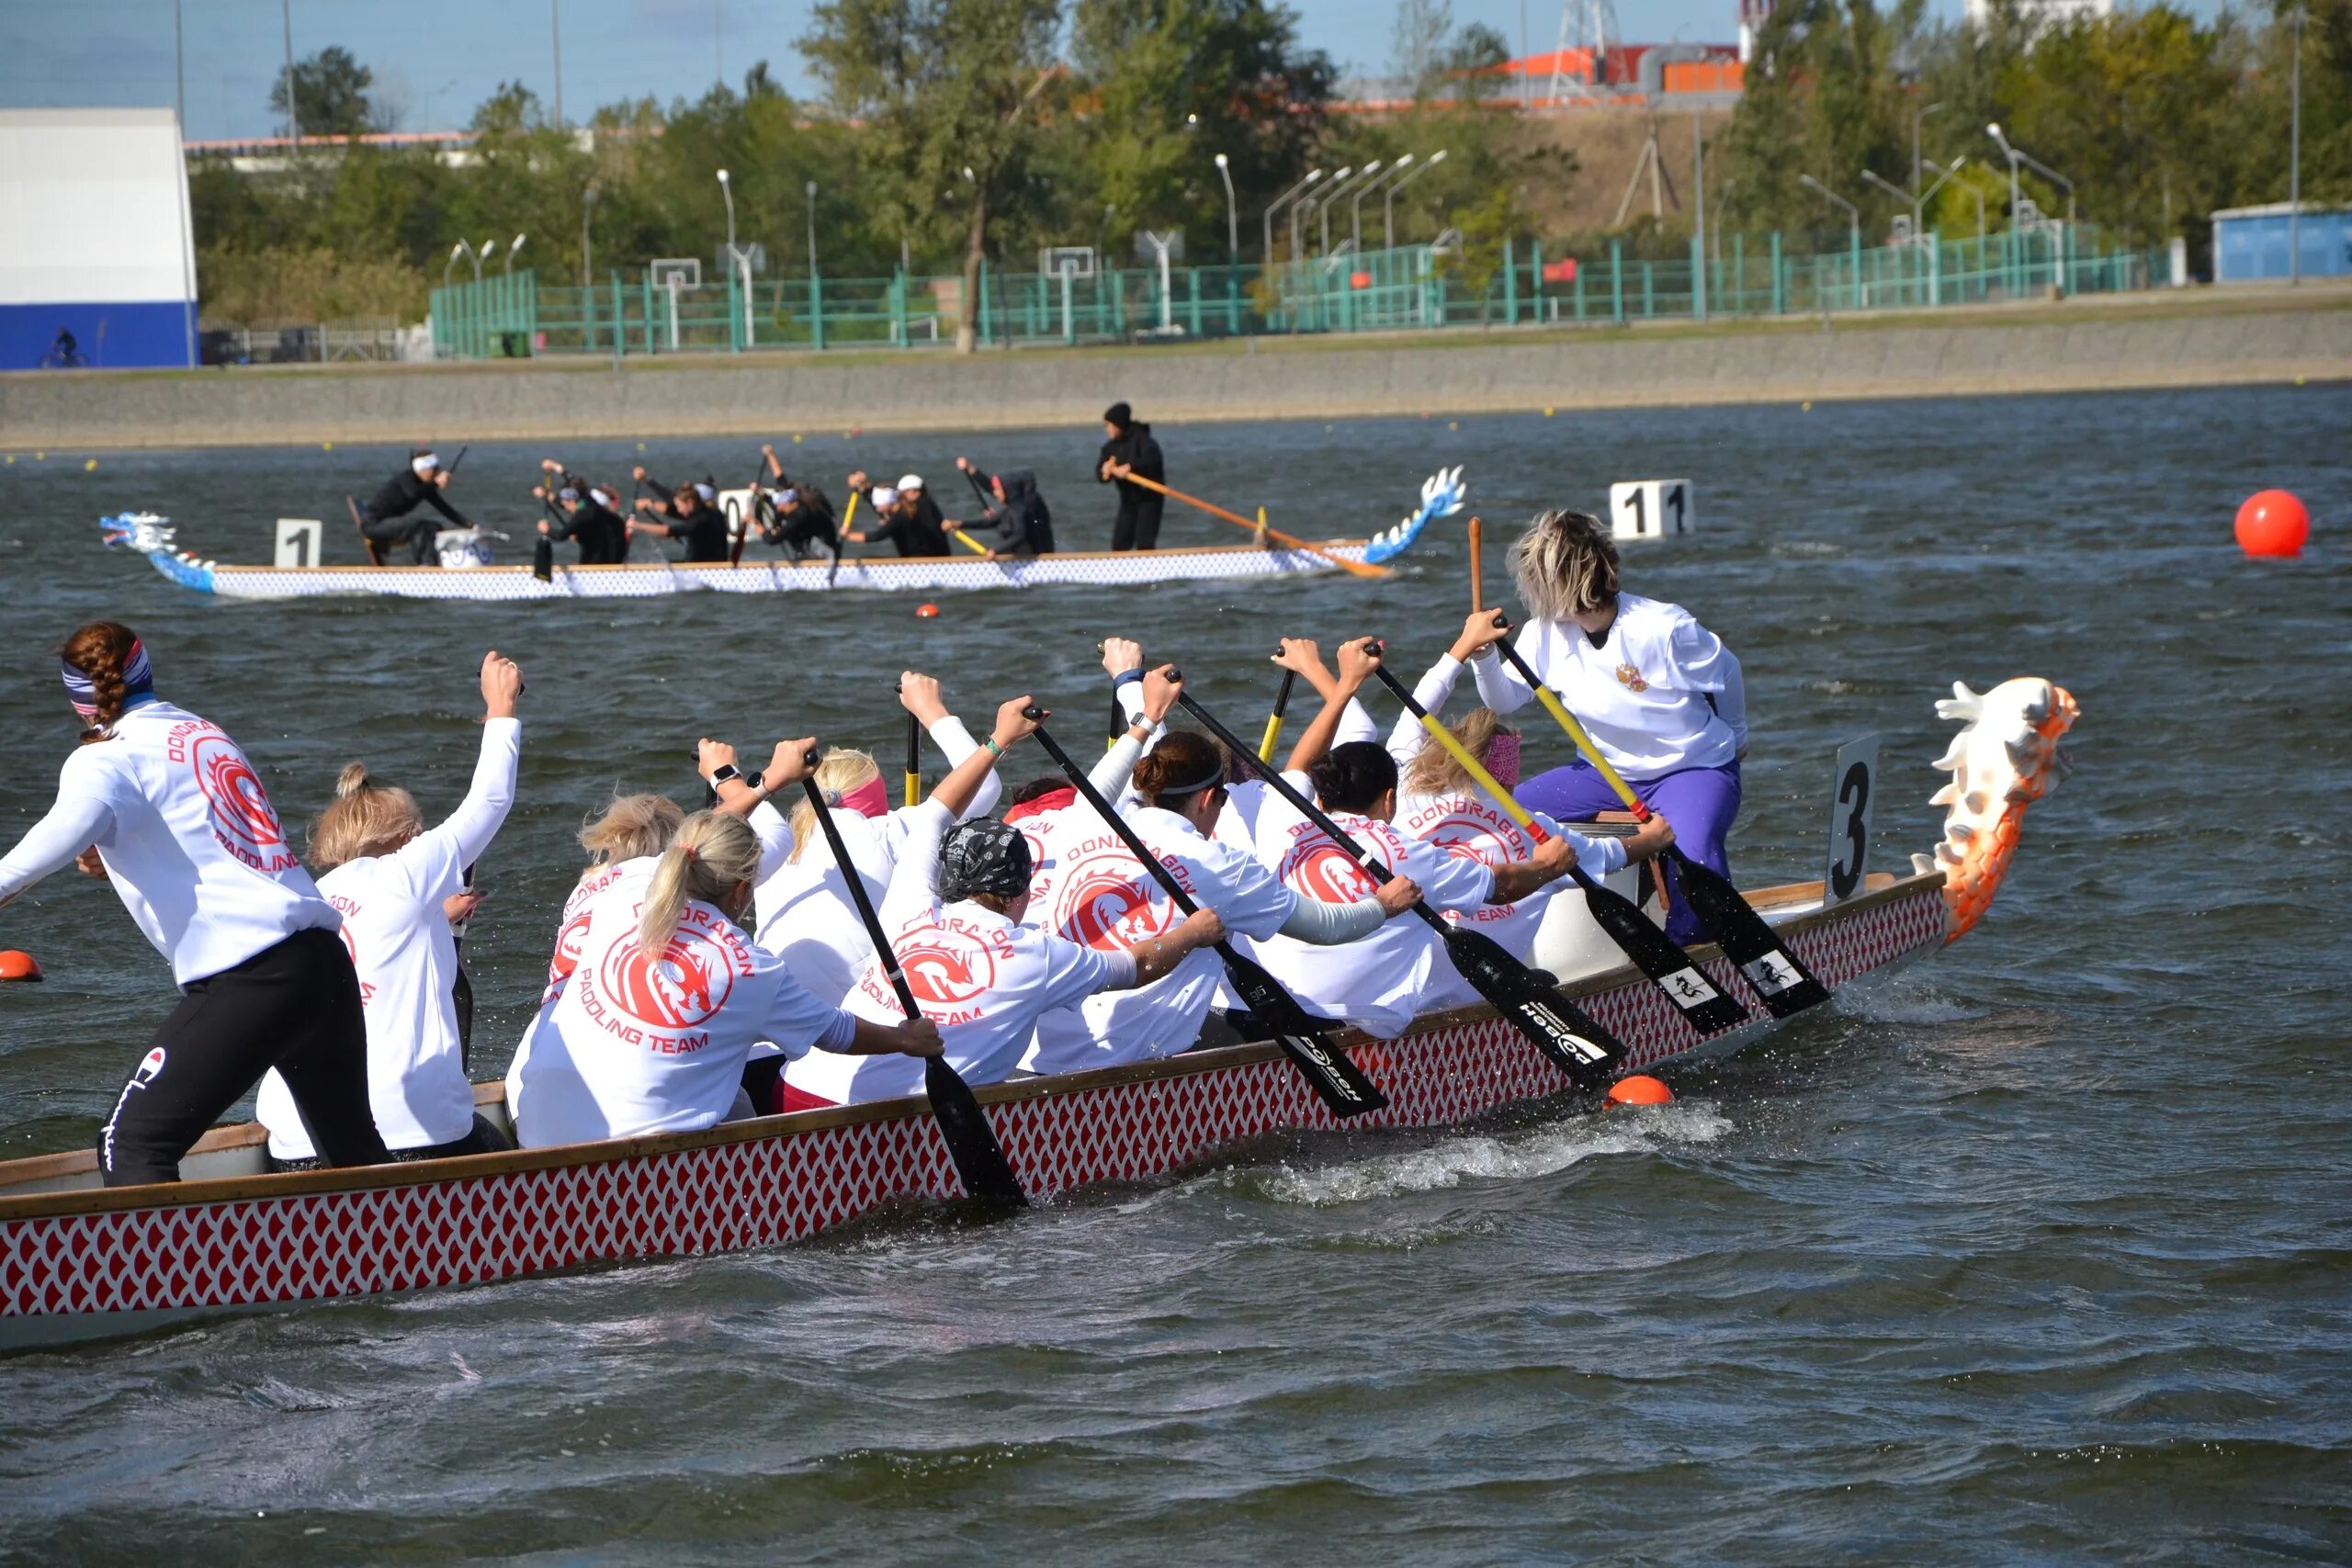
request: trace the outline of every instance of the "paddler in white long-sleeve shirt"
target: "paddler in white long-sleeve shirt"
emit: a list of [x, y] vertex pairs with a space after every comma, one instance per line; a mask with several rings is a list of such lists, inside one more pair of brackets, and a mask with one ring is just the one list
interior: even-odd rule
[[[1288, 770], [1309, 776], [1313, 797], [1333, 822], [1392, 873], [1418, 884], [1426, 905], [1442, 913], [1512, 904], [1566, 874], [1579, 839], [1555, 838], [1533, 849], [1526, 859], [1495, 865], [1449, 853], [1433, 843], [1407, 836], [1391, 824], [1396, 810], [1398, 771], [1394, 758], [1378, 743], [1358, 740], [1326, 750], [1348, 705], [1377, 665], [1377, 644], [1365, 637], [1341, 645], [1340, 672], [1326, 693], [1325, 705], [1292, 751]], [[1364, 940], [1336, 948], [1313, 947], [1281, 935], [1256, 945], [1257, 958], [1312, 1012], [1352, 1023], [1380, 1037], [1394, 1036], [1456, 979], [1437, 933], [1417, 919], [1385, 923]], [[1255, 821], [1256, 853], [1295, 891], [1335, 902], [1350, 902], [1374, 894], [1371, 879], [1346, 853], [1277, 796], [1264, 801]]]
[[[786, 959], [798, 979], [821, 999], [839, 1003], [873, 958], [872, 946], [811, 805], [804, 799], [793, 807], [790, 820], [795, 842], [784, 863], [760, 884], [756, 896], [756, 937], [763, 946]], [[892, 811], [880, 766], [865, 752], [839, 748], [826, 754], [814, 774], [831, 818], [873, 902], [881, 901], [917, 805]], [[899, 678], [898, 695], [901, 707], [922, 726], [952, 770], [980, 750], [961, 720], [946, 710], [938, 680], [909, 670]], [[964, 821], [987, 816], [1000, 799], [1001, 785], [991, 773], [960, 815]]]
[[[342, 916], [342, 936], [358, 974], [367, 1024], [370, 1100], [377, 1127], [395, 1160], [424, 1159], [507, 1149], [507, 1140], [477, 1113], [463, 1056], [452, 989], [458, 971], [458, 949], [445, 904], [466, 887], [466, 872], [487, 850], [513, 807], [521, 729], [516, 709], [523, 681], [518, 666], [492, 650], [479, 678], [486, 713], [477, 764], [468, 795], [447, 819], [427, 831], [414, 798], [404, 789], [372, 784], [362, 763], [345, 768], [334, 800], [311, 826], [311, 844], [321, 892]], [[272, 1161], [296, 1168], [316, 1164], [316, 1154], [285, 1079], [274, 1070], [264, 1077], [255, 1102], [256, 1120], [268, 1129]]]
[[[1587, 513], [1556, 509], [1541, 514], [1511, 548], [1510, 570], [1530, 618], [1514, 644], [1519, 654], [1587, 729], [1596, 748], [1646, 805], [1671, 822], [1683, 852], [1728, 877], [1725, 839], [1740, 806], [1748, 731], [1742, 665], [1720, 639], [1682, 607], [1621, 591], [1617, 550], [1602, 523]], [[1621, 804], [1604, 778], [1580, 760], [1527, 781], [1518, 795], [1524, 806], [1563, 819], [1587, 819]], [[1533, 697], [1530, 686], [1489, 648], [1481, 647], [1472, 664], [1482, 701], [1498, 715], [1510, 715]], [[1667, 929], [1673, 940], [1688, 943], [1704, 934], [1689, 902], [1676, 891]], [[1503, 635], [1489, 623], [1484, 635], [1489, 644]]]
[[[1329, 902], [1289, 888], [1252, 854], [1207, 836], [1227, 801], [1225, 753], [1212, 739], [1192, 731], [1165, 733], [1132, 770], [1135, 803], [1121, 815], [1198, 907], [1215, 910], [1230, 934], [1256, 940], [1281, 935], [1312, 946], [1329, 947], [1361, 939], [1418, 901], [1421, 891], [1407, 877], [1393, 878], [1370, 897]], [[1180, 920], [1176, 906], [1114, 831], [1082, 803], [1050, 815], [1044, 831], [1046, 854], [1024, 922], [1098, 950], [1125, 947], [1170, 931]], [[1023, 1069], [1040, 1074], [1067, 1072], [1175, 1055], [1194, 1043], [1223, 980], [1221, 961], [1214, 950], [1195, 951], [1166, 976], [1137, 988], [1102, 992], [1041, 1016]], [[1147, 682], [1146, 714], [1157, 723], [1178, 685], [1163, 669]]]
[[[1188, 953], [1216, 942], [1224, 930], [1213, 909], [1202, 909], [1165, 933], [1107, 951], [1083, 946], [1020, 924], [1030, 902], [1031, 852], [1021, 829], [990, 820], [956, 824], [955, 818], [1006, 749], [1035, 730], [1025, 695], [1001, 706], [986, 749], [944, 778], [916, 818], [878, 914], [920, 1009], [941, 1027], [947, 1062], [973, 1085], [1001, 1081], [1013, 1071], [1028, 1050], [1036, 1019], [1047, 1011], [1074, 1005], [1097, 991], [1145, 986], [1171, 971]], [[867, 1101], [921, 1092], [923, 1078], [919, 1064], [877, 1058], [856, 1062], [811, 1055], [786, 1066], [783, 1109]], [[867, 969], [848, 999], [849, 1010], [871, 1020], [900, 1016], [896, 992], [877, 962]]]
[[368, 1110], [367, 1034], [358, 979], [336, 930], [341, 920], [300, 863], [249, 761], [220, 728], [156, 697], [147, 651], [129, 627], [102, 620], [80, 627], [61, 649], [61, 676], [85, 728], [82, 746], [62, 765], [56, 804], [0, 863], [0, 906], [68, 863], [109, 881], [143, 934], [168, 961], [183, 995], [130, 1077], [98, 1138], [99, 1166], [107, 1186], [175, 1181], [182, 1155], [269, 1067], [281, 1070], [314, 1143], [334, 1165], [378, 1163], [388, 1157]]
[[755, 1045], [774, 1045], [789, 1056], [807, 1052], [933, 1055], [940, 1051], [940, 1032], [928, 1019], [868, 1021], [819, 1001], [734, 923], [749, 909], [763, 856], [760, 838], [739, 818], [714, 810], [687, 818], [639, 900], [603, 900], [593, 917], [577, 967], [556, 1007], [556, 1027], [538, 1040], [524, 1074], [517, 1130], [526, 1147], [705, 1128], [753, 1111], [741, 1081]]
[[[1390, 732], [1386, 747], [1401, 770], [1394, 826], [1411, 837], [1491, 866], [1532, 860], [1538, 845], [1443, 748], [1430, 743], [1428, 730], [1408, 711]], [[1528, 812], [1544, 833], [1569, 841], [1581, 869], [1598, 882], [1630, 863], [1651, 859], [1673, 841], [1672, 829], [1655, 815], [1627, 839], [1580, 835], [1541, 811]], [[1552, 882], [1514, 902], [1444, 911], [1447, 920], [1467, 924], [1526, 962], [1551, 899], [1566, 882]], [[1491, 710], [1480, 705], [1448, 728], [1506, 791], [1514, 791], [1520, 770], [1519, 735], [1502, 725]], [[1486, 644], [1481, 634], [1492, 617], [1481, 615], [1418, 682], [1413, 696], [1428, 713], [1442, 713], [1470, 658]], [[1441, 978], [1423, 1000], [1429, 1009], [1467, 1005], [1479, 998], [1442, 953]]]

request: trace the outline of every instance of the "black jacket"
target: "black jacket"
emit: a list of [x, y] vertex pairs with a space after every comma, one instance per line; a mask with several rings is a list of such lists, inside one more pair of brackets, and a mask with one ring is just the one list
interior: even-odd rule
[[949, 554], [944, 513], [926, 490], [918, 491], [911, 512], [906, 511], [904, 499], [887, 514], [880, 514], [863, 530], [868, 541], [888, 539], [901, 557], [940, 557]]
[[625, 520], [617, 513], [589, 499], [584, 499], [568, 514], [559, 506], [551, 511], [548, 519], [549, 537], [577, 541], [581, 565], [617, 564], [627, 559], [628, 541]]
[[768, 543], [790, 549], [797, 559], [812, 545], [821, 545], [829, 553], [839, 554], [839, 519], [829, 498], [815, 485], [805, 482], [794, 487], [797, 502], [790, 511], [770, 505], [773, 525], [763, 527]]
[[[1114, 460], [1132, 468], [1137, 476], [1165, 483], [1163, 457], [1148, 423], [1138, 423], [1127, 427], [1121, 434], [1102, 444], [1095, 470], [1100, 477], [1102, 463]], [[1123, 505], [1142, 502], [1158, 502], [1163, 499], [1159, 492], [1124, 479], [1101, 481], [1117, 483]]]
[[458, 528], [469, 528], [473, 525], [450, 506], [438, 485], [418, 475], [413, 468], [404, 468], [384, 482], [365, 509], [369, 519], [381, 522], [404, 516], [421, 505], [431, 505]]
[[1000, 554], [1039, 555], [1052, 553], [1055, 547], [1049, 509], [1037, 490], [1034, 470], [1019, 469], [996, 476], [1006, 492], [1002, 502], [987, 506], [982, 518], [994, 525], [997, 536], [994, 547]]

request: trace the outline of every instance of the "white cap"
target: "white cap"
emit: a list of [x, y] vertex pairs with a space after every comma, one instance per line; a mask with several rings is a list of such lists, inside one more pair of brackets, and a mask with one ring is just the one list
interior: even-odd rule
[[771, 491], [771, 497], [774, 503], [781, 507], [788, 507], [795, 504], [797, 500], [797, 489], [786, 488], [778, 491]]
[[437, 455], [428, 451], [418, 455], [412, 459], [412, 469], [421, 477], [430, 474], [438, 468]]
[[877, 487], [873, 488], [870, 493], [871, 504], [877, 510], [887, 508], [894, 504], [897, 499], [897, 491], [889, 487]]
[[708, 503], [716, 502], [716, 490], [710, 485], [701, 481], [694, 481], [690, 487], [702, 502]]
[[924, 488], [924, 482], [920, 475], [910, 473], [900, 478], [896, 485], [899, 491], [922, 491]]

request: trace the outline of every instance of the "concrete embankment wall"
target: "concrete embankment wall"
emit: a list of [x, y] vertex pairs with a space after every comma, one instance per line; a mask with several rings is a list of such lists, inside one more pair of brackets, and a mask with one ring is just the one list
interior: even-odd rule
[[1161, 422], [1376, 415], [2211, 386], [2308, 378], [2352, 379], [2352, 309], [2309, 309], [1838, 328], [1800, 325], [1716, 334], [1614, 333], [1597, 340], [1555, 335], [1517, 342], [1505, 333], [1474, 345], [1359, 344], [1250, 353], [1116, 350], [823, 359], [808, 355], [752, 361], [633, 362], [622, 371], [583, 364], [223, 371], [164, 377], [51, 373], [0, 377], [0, 446], [69, 449], [406, 441], [425, 434], [476, 439], [775, 434], [798, 428], [959, 429], [1087, 423], [1119, 398]]

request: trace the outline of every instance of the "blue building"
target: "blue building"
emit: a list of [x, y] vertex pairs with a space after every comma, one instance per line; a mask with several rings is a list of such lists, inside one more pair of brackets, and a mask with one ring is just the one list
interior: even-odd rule
[[2215, 283], [2285, 280], [2294, 273], [2290, 264], [2290, 231], [2299, 230], [2301, 276], [2352, 276], [2352, 208], [2324, 209], [2302, 203], [2298, 226], [2292, 203], [2278, 203], [2217, 211], [2212, 214]]
[[187, 181], [176, 115], [169, 108], [0, 109], [0, 370], [13, 371], [69, 363], [95, 368], [193, 366], [196, 362], [196, 281]]

